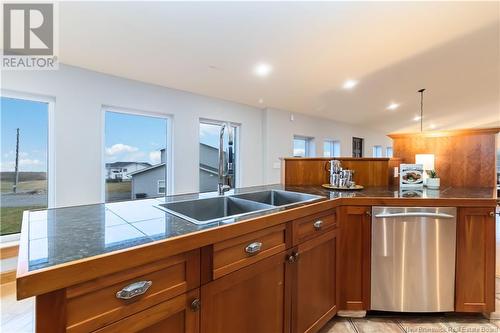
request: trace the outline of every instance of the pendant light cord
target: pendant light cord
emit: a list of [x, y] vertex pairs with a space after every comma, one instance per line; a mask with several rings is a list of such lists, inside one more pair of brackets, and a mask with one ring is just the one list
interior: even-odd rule
[[426, 88], [424, 88], [417, 91], [421, 94], [420, 103], [420, 132], [423, 132], [423, 96], [425, 89]]

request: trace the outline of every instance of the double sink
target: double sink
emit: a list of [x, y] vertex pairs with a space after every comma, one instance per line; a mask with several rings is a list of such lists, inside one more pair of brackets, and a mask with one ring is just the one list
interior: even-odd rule
[[295, 192], [279, 190], [267, 190], [226, 196], [222, 196], [204, 199], [187, 200], [161, 204], [157, 207], [169, 213], [186, 220], [199, 225], [225, 221], [230, 222], [237, 218], [239, 218], [249, 215], [278, 209], [312, 202], [320, 200], [325, 198], [320, 196]]

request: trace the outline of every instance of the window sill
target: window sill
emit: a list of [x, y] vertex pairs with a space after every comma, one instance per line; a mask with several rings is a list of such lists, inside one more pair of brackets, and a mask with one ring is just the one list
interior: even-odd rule
[[18, 256], [19, 245], [19, 241], [17, 239], [16, 241], [4, 242], [0, 243], [0, 259], [6, 259], [16, 257]]

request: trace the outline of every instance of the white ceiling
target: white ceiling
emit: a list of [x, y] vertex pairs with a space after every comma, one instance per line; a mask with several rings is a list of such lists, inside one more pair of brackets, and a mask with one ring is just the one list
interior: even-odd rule
[[[60, 2], [60, 62], [128, 78], [216, 97], [260, 107], [270, 107], [319, 116], [370, 127], [387, 132], [418, 129], [417, 123], [412, 120], [419, 108], [418, 88], [427, 88], [425, 100], [426, 128], [432, 123], [439, 129], [500, 125], [500, 109], [499, 2], [292, 2], [238, 2], [171, 3], [167, 2]], [[261, 61], [268, 62], [275, 68], [268, 78], [253, 76], [253, 65]], [[342, 83], [349, 78], [359, 80], [359, 85], [351, 91], [341, 90]], [[396, 111], [385, 110], [390, 101], [402, 104]]]

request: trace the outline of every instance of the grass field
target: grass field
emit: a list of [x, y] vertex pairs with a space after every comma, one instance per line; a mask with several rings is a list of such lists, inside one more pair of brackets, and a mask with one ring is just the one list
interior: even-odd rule
[[106, 185], [106, 190], [109, 192], [116, 192], [120, 193], [127, 192], [131, 192], [131, 182], [129, 181], [124, 181], [122, 182], [107, 182]]
[[27, 207], [0, 207], [0, 235], [15, 233], [20, 232], [21, 227], [22, 217], [23, 211], [28, 210], [34, 209], [45, 208], [42, 206], [31, 206]]
[[[18, 192], [41, 191], [46, 191], [47, 189], [47, 180], [30, 180], [32, 181], [27, 181], [19, 182], [18, 185]], [[7, 193], [12, 192], [13, 181], [8, 181], [2, 180], [0, 184], [1, 192], [2, 193]]]

